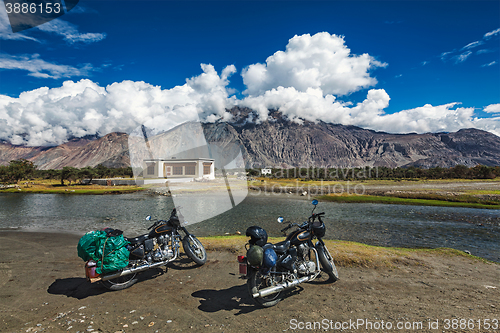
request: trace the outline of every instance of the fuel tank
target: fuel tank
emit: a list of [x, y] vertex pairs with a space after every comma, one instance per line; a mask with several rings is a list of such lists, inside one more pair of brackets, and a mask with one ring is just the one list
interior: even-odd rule
[[173, 229], [174, 228], [166, 223], [158, 226], [150, 232], [148, 236], [149, 236], [150, 239], [156, 237], [157, 237], [163, 234], [170, 233]]
[[290, 240], [292, 246], [293, 245], [298, 246], [299, 244], [304, 243], [310, 240], [312, 235], [309, 231], [305, 230], [300, 230], [300, 229], [292, 233], [287, 236], [286, 240]]

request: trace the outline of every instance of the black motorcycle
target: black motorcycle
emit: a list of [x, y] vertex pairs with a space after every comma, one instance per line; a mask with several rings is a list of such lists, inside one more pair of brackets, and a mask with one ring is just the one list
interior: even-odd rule
[[[87, 279], [93, 282], [101, 281], [104, 286], [111, 290], [119, 290], [127, 288], [133, 285], [138, 280], [137, 273], [156, 267], [160, 267], [165, 265], [179, 257], [179, 250], [181, 241], [185, 254], [198, 265], [202, 265], [206, 262], [207, 258], [206, 250], [200, 241], [193, 235], [188, 232], [184, 226], [182, 226], [176, 208], [174, 208], [168, 220], [158, 220], [148, 228], [149, 233], [133, 238], [124, 238], [129, 244], [125, 246], [129, 252], [128, 265], [122, 269], [116, 271], [103, 273], [99, 275], [95, 271], [96, 263], [92, 260], [88, 261], [85, 266]], [[116, 233], [116, 230], [109, 229], [109, 233]], [[146, 220], [150, 221], [152, 216], [148, 216]], [[182, 239], [180, 232], [185, 235]]]
[[[313, 213], [319, 201], [313, 200], [314, 207], [308, 220], [301, 224], [291, 223], [281, 231], [287, 238], [283, 241], [275, 244], [267, 243], [267, 234], [265, 230], [257, 226], [249, 227], [245, 234], [251, 238], [246, 246], [247, 256], [237, 256], [240, 267], [240, 274], [246, 275], [248, 290], [251, 296], [260, 306], [267, 307], [275, 306], [283, 297], [282, 291], [296, 286], [302, 283], [314, 280], [321, 272], [320, 265], [329, 277], [329, 281], [334, 282], [338, 280], [338, 273], [332, 258], [322, 239], [325, 234], [326, 228], [322, 218], [325, 213]], [[298, 228], [286, 236], [286, 231], [293, 227]], [[279, 217], [278, 222], [283, 223], [283, 217]], [[313, 241], [314, 237], [319, 239], [314, 245]]]

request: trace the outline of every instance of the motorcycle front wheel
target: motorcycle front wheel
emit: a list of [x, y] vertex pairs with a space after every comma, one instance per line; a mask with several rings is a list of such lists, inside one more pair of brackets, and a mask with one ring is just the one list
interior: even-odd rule
[[328, 250], [325, 246], [318, 246], [316, 247], [318, 254], [319, 260], [323, 269], [328, 275], [331, 281], [334, 282], [338, 280], [339, 278], [338, 272], [334, 263], [333, 259]]
[[273, 286], [270, 275], [265, 276], [264, 277], [260, 271], [252, 271], [249, 276], [247, 282], [248, 290], [250, 295], [257, 304], [263, 307], [270, 307], [276, 305], [282, 298], [281, 291], [270, 295], [265, 297], [257, 298], [253, 298], [252, 295], [262, 289]]
[[207, 259], [207, 254], [205, 249], [201, 242], [193, 235], [188, 235], [183, 238], [182, 243], [184, 251], [190, 259], [192, 259], [196, 264], [201, 266], [206, 263]]
[[138, 281], [137, 274], [138, 273], [135, 273], [131, 274], [108, 280], [104, 281], [100, 281], [107, 289], [115, 291], [125, 289], [131, 286], [137, 282]]

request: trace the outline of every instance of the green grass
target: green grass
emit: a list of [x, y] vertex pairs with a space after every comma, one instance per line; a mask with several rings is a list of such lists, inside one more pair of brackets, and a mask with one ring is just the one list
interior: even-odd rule
[[[324, 240], [329, 251], [332, 255], [337, 266], [344, 267], [364, 267], [368, 268], [391, 267], [400, 265], [405, 266], [420, 266], [425, 265], [424, 257], [433, 256], [461, 257], [486, 263], [498, 264], [479, 257], [469, 255], [462, 251], [448, 248], [424, 249], [417, 249], [373, 246], [355, 242], [334, 240]], [[249, 237], [241, 235], [233, 235], [229, 236], [198, 237], [208, 251], [227, 251], [237, 255], [245, 255], [246, 251], [245, 246]], [[268, 242], [275, 243], [283, 240], [283, 238], [269, 237]]]
[[95, 195], [110, 194], [118, 194], [131, 193], [143, 190], [143, 188], [135, 186], [127, 186], [100, 188], [93, 188], [89, 186], [88, 188], [81, 188], [82, 186], [77, 187], [67, 186], [62, 186], [59, 188], [55, 187], [51, 188], [41, 187], [20, 187], [19, 189], [13, 188], [5, 189], [0, 191], [0, 193], [31, 193], [54, 194], [91, 194]]
[[460, 207], [477, 208], [496, 209], [500, 209], [500, 204], [496, 202], [484, 201], [488, 203], [480, 202], [450, 201], [434, 199], [410, 198], [405, 198], [389, 196], [356, 195], [339, 195], [331, 194], [317, 197], [318, 200], [335, 202], [350, 203], [376, 203], [391, 204], [414, 205], [440, 206], [447, 207]]
[[473, 190], [466, 192], [469, 194], [480, 194], [478, 195], [485, 194], [496, 195], [500, 195], [500, 190]]

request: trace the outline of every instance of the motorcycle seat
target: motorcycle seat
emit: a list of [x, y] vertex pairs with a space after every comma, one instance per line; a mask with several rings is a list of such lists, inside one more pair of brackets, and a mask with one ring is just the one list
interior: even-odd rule
[[149, 239], [148, 234], [147, 234], [132, 238], [127, 238], [128, 241], [133, 245], [144, 242], [145, 240]]
[[276, 253], [282, 254], [286, 252], [289, 249], [290, 245], [290, 240], [286, 240], [275, 244], [273, 244], [273, 248]]

